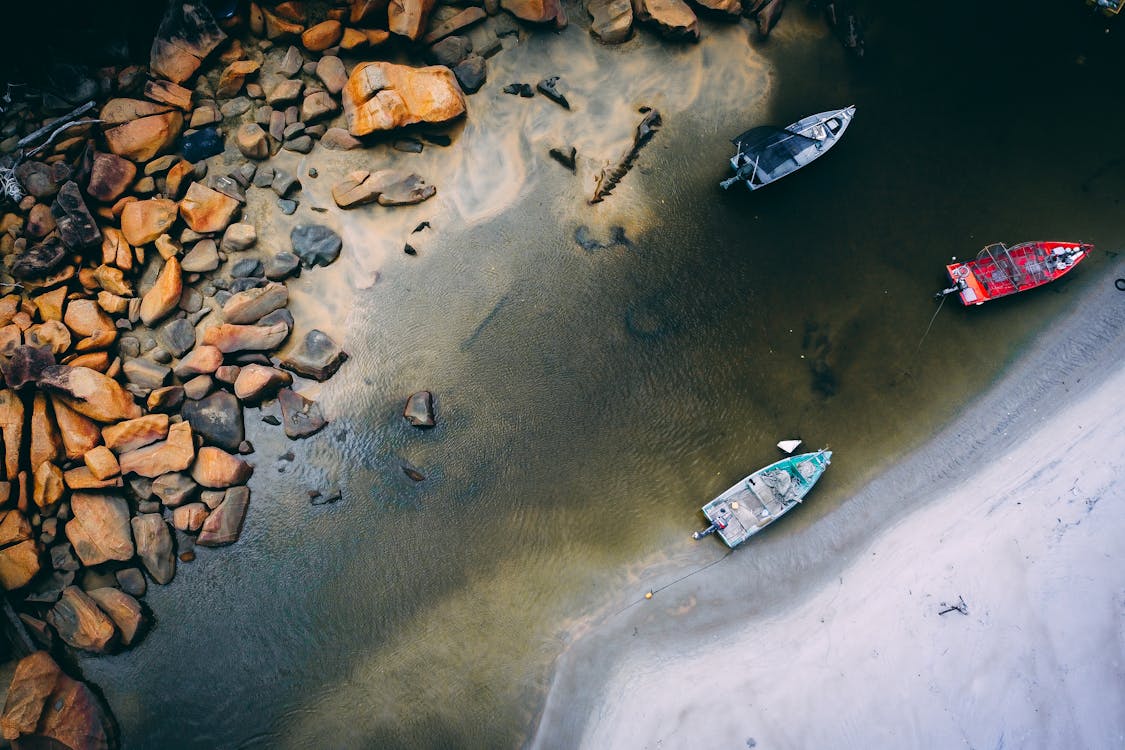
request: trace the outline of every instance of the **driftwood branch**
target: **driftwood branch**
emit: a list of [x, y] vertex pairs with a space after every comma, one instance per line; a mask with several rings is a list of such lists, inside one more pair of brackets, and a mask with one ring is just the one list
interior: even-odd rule
[[52, 136], [58, 132], [57, 128], [72, 121], [77, 119], [95, 107], [95, 102], [92, 100], [73, 110], [69, 113], [43, 126], [22, 138], [17, 142], [17, 146], [21, 149], [36, 141], [45, 134], [55, 131]]
[[957, 611], [964, 615], [968, 615], [968, 608], [962, 597], [959, 595], [957, 604], [949, 604], [945, 602], [942, 602], [938, 605], [943, 608], [939, 611], [938, 615], [943, 615], [953, 611]]

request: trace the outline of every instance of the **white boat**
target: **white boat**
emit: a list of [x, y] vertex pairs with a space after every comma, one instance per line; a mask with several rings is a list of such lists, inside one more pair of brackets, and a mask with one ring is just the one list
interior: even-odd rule
[[798, 439], [793, 439], [791, 440], [783, 440], [777, 443], [778, 448], [788, 454], [792, 454], [802, 443], [802, 441]]
[[729, 161], [736, 174], [719, 184], [726, 190], [737, 182], [744, 182], [750, 190], [756, 190], [801, 168], [825, 153], [838, 141], [854, 117], [855, 107], [850, 106], [843, 109], [819, 113], [802, 119], [784, 128], [763, 126], [751, 129], [732, 140], [738, 150]]
[[693, 538], [699, 539], [716, 532], [729, 547], [733, 548], [760, 531], [799, 504], [831, 463], [832, 451], [825, 449], [789, 457], [773, 463], [749, 475], [704, 506], [702, 510], [710, 523], [709, 528], [693, 533]]

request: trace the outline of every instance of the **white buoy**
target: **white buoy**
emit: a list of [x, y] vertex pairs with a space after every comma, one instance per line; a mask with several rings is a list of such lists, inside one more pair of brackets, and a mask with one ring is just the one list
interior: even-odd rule
[[777, 443], [777, 447], [788, 454], [792, 454], [802, 443], [802, 441], [798, 439], [793, 440], [784, 440]]

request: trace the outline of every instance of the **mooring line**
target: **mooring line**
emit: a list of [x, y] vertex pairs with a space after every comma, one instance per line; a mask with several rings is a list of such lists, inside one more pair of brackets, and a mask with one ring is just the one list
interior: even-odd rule
[[720, 557], [695, 569], [664, 585], [656, 588], [650, 589], [642, 598], [635, 600], [610, 615], [614, 617], [639, 603], [652, 599], [656, 594], [717, 564], [728, 558], [734, 551], [733, 549], [728, 551]]

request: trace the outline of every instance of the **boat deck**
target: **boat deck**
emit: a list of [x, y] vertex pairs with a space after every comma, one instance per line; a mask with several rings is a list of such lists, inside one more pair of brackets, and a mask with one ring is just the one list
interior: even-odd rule
[[716, 527], [716, 531], [730, 547], [735, 547], [783, 515], [803, 499], [830, 461], [831, 453], [826, 450], [781, 460], [748, 476], [703, 507], [703, 512]]
[[[953, 264], [947, 267], [952, 281], [963, 284], [960, 295], [964, 304], [980, 304], [986, 301], [1028, 290], [1045, 284], [1065, 274], [1085, 255], [1081, 243], [1029, 242], [1008, 249], [1000, 243], [986, 247], [973, 261]], [[1056, 253], [1061, 251], [1075, 253], [1075, 260], [1061, 263]]]
[[734, 546], [783, 514], [788, 505], [778, 499], [772, 489], [767, 486], [757, 477], [749, 477], [737, 486], [724, 493], [709, 510], [712, 520], [723, 520], [726, 524], [726, 528], [721, 528], [718, 532], [730, 546]]

